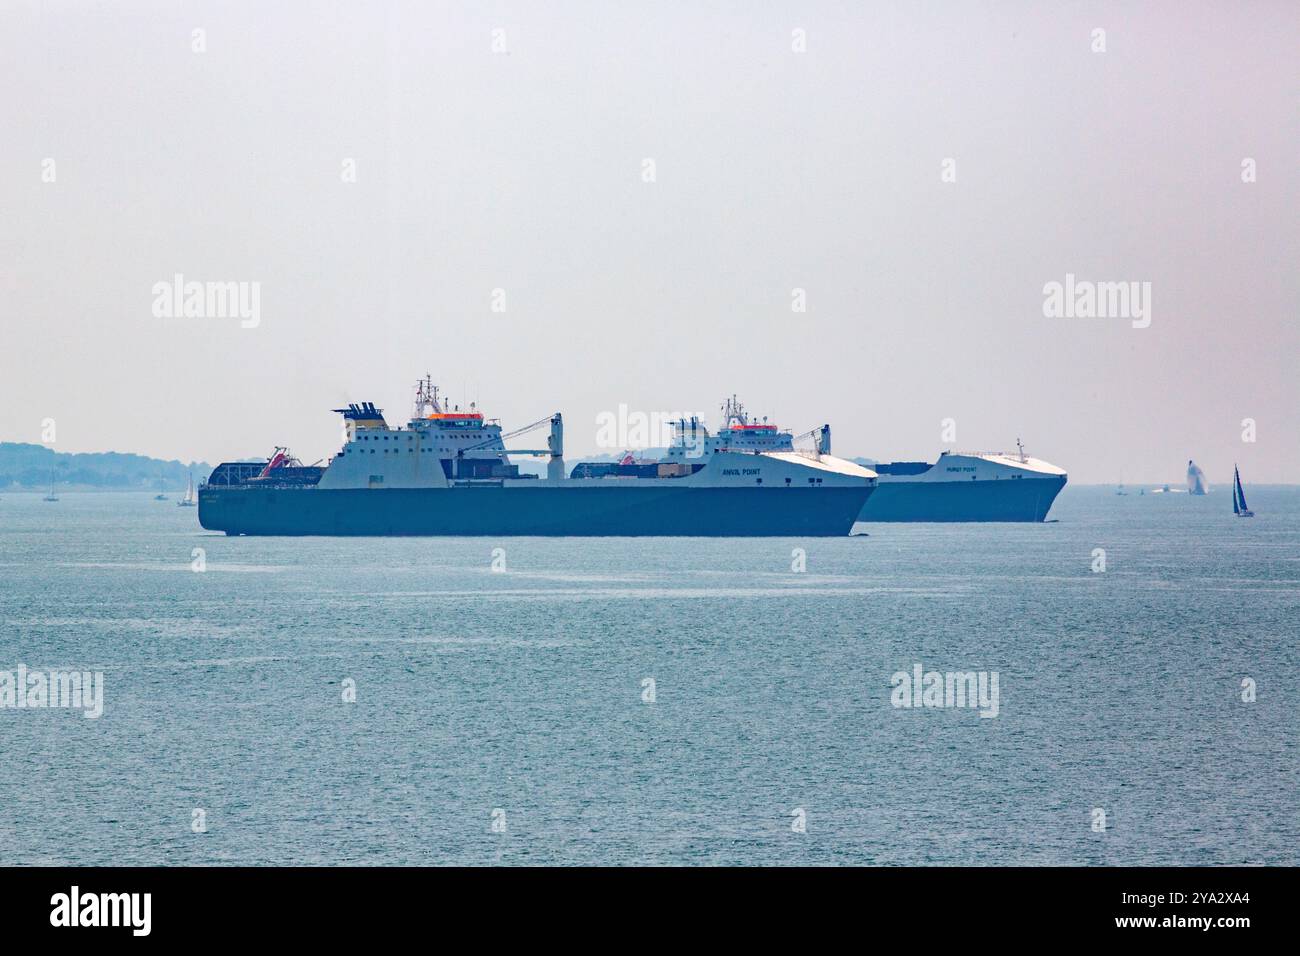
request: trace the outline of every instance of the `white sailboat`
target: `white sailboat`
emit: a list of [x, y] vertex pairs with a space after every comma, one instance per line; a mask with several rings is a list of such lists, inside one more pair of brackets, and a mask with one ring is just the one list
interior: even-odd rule
[[54, 491], [54, 471], [51, 467], [50, 476], [49, 489], [48, 493], [42, 500], [49, 502], [56, 502], [60, 500]]
[[1245, 498], [1238, 470], [1234, 462], [1233, 506], [1234, 514], [1240, 517], [1254, 517], [1254, 512], [1248, 509]]
[[192, 472], [188, 476], [187, 488], [184, 497], [177, 503], [179, 507], [194, 507], [196, 503], [194, 491], [194, 485], [192, 479]]

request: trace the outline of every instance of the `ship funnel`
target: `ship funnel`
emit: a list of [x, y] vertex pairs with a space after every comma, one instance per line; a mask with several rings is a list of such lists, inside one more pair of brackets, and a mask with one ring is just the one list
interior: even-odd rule
[[565, 468], [563, 458], [563, 425], [561, 413], [557, 413], [550, 420], [551, 430], [548, 440], [548, 449], [551, 455], [547, 468], [547, 480], [551, 482], [558, 482], [564, 479]]
[[359, 403], [349, 403], [347, 407], [332, 409], [337, 413], [343, 415], [346, 428], [346, 438], [348, 442], [355, 440], [358, 428], [386, 428], [386, 423], [383, 417], [382, 409], [377, 409], [373, 402], [361, 402]]
[[818, 453], [829, 455], [832, 453], [831, 442], [831, 428], [829, 424], [824, 424], [821, 429], [818, 445]]

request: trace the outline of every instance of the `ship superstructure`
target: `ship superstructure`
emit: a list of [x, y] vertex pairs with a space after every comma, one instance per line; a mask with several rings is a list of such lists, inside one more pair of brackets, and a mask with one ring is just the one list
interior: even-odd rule
[[[575, 466], [571, 478], [600, 477], [641, 477], [689, 475], [703, 468], [714, 455], [720, 453], [761, 454], [793, 453], [808, 460], [815, 461], [830, 454], [830, 425], [824, 425], [797, 436], [764, 418], [760, 421], [752, 420], [736, 397], [732, 396], [721, 405], [722, 425], [714, 434], [698, 416], [684, 417], [672, 422], [673, 436], [663, 459], [637, 458], [629, 451], [617, 461], [582, 462]], [[813, 443], [803, 452], [796, 451], [796, 442], [809, 438]]]
[[[319, 478], [320, 489], [368, 488], [440, 488], [456, 482], [479, 480], [535, 480], [532, 475], [520, 475], [518, 467], [509, 461], [499, 420], [487, 419], [474, 403], [465, 410], [444, 402], [430, 377], [417, 382], [414, 412], [405, 427], [390, 428], [381, 410], [368, 401], [333, 410], [344, 417], [345, 443]], [[549, 423], [552, 429], [548, 453], [554, 460], [551, 477], [562, 477], [562, 420], [557, 414], [511, 434], [517, 435]], [[518, 449], [515, 454], [534, 453]]]
[[[558, 412], [509, 433], [473, 405], [466, 410], [445, 403], [429, 377], [416, 386], [415, 411], [405, 427], [392, 428], [374, 403], [360, 402], [335, 410], [345, 421], [344, 445], [325, 467], [300, 465], [282, 448], [265, 463], [233, 462], [220, 465], [199, 491], [199, 517], [203, 527], [232, 534], [709, 535], [846, 535], [876, 485], [873, 471], [816, 450], [808, 453], [740, 445], [747, 428], [722, 428], [725, 445], [709, 444], [707, 453], [668, 459], [633, 474], [575, 469], [573, 477], [564, 474], [562, 417]], [[548, 458], [546, 477], [521, 474], [510, 455], [536, 455]], [[545, 448], [506, 448], [507, 440], [550, 426]], [[697, 436], [705, 429], [694, 419]]]
[[781, 429], [764, 417], [760, 420], [751, 419], [743, 404], [733, 395], [721, 405], [722, 423], [716, 434], [712, 434], [696, 416], [674, 423], [674, 440], [668, 451], [669, 460], [703, 459], [719, 451], [751, 452], [755, 453], [795, 451], [795, 441], [808, 437], [814, 440], [813, 452], [829, 455], [831, 451], [830, 442], [830, 425], [825, 425], [796, 437], [787, 429]]

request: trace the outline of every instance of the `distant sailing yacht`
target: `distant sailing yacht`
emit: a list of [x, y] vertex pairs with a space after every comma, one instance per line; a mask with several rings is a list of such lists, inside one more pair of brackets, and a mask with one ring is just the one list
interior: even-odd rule
[[164, 492], [164, 479], [162, 470], [160, 468], [159, 489], [159, 493], [153, 497], [155, 501], [165, 501], [169, 499]]
[[1128, 494], [1123, 483], [1120, 483], [1117, 488], [1115, 494], [1119, 496], [1125, 496]]
[[1234, 514], [1240, 517], [1254, 517], [1253, 511], [1249, 510], [1247, 506], [1238, 470], [1234, 462], [1233, 508]]
[[178, 506], [183, 507], [194, 507], [196, 504], [194, 493], [194, 487], [192, 479], [192, 471], [188, 478], [187, 488], [184, 496], [181, 500], [177, 502]]
[[54, 491], [54, 472], [51, 468], [50, 477], [49, 490], [48, 494], [42, 500], [49, 502], [56, 502], [60, 500]]

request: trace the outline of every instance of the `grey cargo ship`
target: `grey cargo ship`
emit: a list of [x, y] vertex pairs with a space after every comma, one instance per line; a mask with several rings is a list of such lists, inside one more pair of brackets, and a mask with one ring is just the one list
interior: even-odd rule
[[[599, 469], [582, 463], [566, 476], [563, 455], [563, 422], [559, 413], [504, 435], [499, 421], [486, 419], [477, 408], [447, 407], [430, 379], [417, 384], [414, 414], [405, 427], [391, 428], [372, 402], [334, 410], [343, 416], [347, 434], [341, 450], [325, 466], [304, 466], [282, 448], [267, 462], [229, 462], [219, 465], [198, 491], [198, 518], [204, 528], [232, 535], [397, 535], [846, 536], [877, 486], [874, 471], [829, 454], [829, 433], [808, 452], [782, 447], [704, 447], [699, 419], [681, 420], [668, 458], [632, 469]], [[506, 449], [505, 440], [550, 425], [546, 449]], [[545, 477], [522, 474], [510, 455], [542, 455], [548, 459]]]

